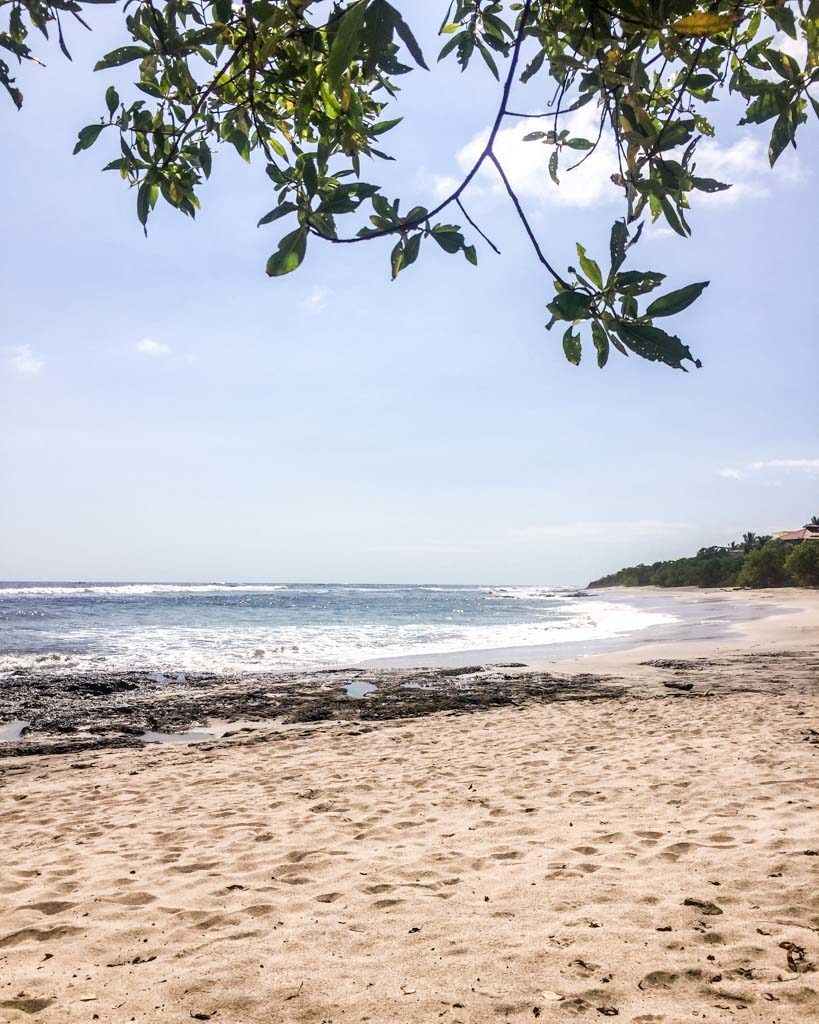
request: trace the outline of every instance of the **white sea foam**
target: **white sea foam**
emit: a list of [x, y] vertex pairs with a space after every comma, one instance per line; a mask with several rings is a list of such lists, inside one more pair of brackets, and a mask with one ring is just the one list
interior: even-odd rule
[[224, 624], [207, 626], [130, 625], [113, 633], [104, 625], [71, 630], [71, 641], [81, 653], [65, 653], [65, 635], [44, 631], [40, 634], [43, 647], [63, 648], [59, 655], [0, 653], [0, 673], [28, 667], [47, 671], [148, 669], [171, 672], [249, 672], [316, 668], [359, 663], [371, 659], [571, 643], [614, 639], [642, 629], [677, 622], [675, 615], [648, 611], [627, 604], [577, 598], [558, 612], [540, 620], [516, 623], [478, 624], [453, 621], [408, 624], [368, 623], [269, 626]]
[[0, 599], [20, 597], [45, 597], [50, 598], [92, 596], [126, 597], [131, 596], [161, 596], [165, 594], [196, 594], [244, 592], [253, 593], [287, 590], [287, 586], [283, 584], [239, 584], [221, 583], [199, 584], [159, 584], [151, 583], [129, 584], [113, 584], [79, 583], [75, 585], [48, 585], [44, 584], [12, 585], [0, 584]]

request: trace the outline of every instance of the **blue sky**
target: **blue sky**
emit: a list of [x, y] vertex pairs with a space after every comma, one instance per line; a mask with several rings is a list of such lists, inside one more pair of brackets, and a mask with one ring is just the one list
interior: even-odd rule
[[[271, 282], [263, 272], [279, 231], [254, 225], [274, 203], [262, 165], [247, 167], [232, 150], [219, 155], [196, 223], [160, 209], [145, 240], [126, 187], [97, 169], [114, 156], [114, 139], [72, 158], [76, 130], [100, 115], [105, 86], [115, 81], [126, 96], [127, 70], [91, 74], [97, 56], [123, 41], [115, 12], [99, 10], [94, 34], [71, 30], [72, 65], [50, 50], [47, 69], [23, 68], [24, 112], [3, 105], [3, 318], [0, 327], [0, 578], [574, 583], [634, 561], [676, 556], [742, 533], [795, 527], [819, 510], [816, 243], [819, 232], [817, 123], [805, 125], [798, 154], [788, 153], [773, 174], [766, 168], [766, 136], [735, 127], [736, 110], [724, 112], [719, 146], [703, 154], [701, 169], [737, 182], [734, 192], [696, 202], [689, 241], [655, 230], [639, 245], [630, 266], [667, 270], [671, 287], [711, 278], [711, 287], [674, 325], [705, 365], [689, 375], [615, 354], [602, 372], [587, 355], [579, 369], [564, 362], [558, 333], [543, 330], [552, 289], [492, 179], [482, 177], [467, 196], [467, 207], [504, 252], [500, 258], [479, 243], [480, 267], [429, 250], [393, 284], [388, 281], [389, 242], [339, 248], [313, 244], [299, 273]], [[400, 106], [407, 120], [387, 138], [398, 164], [373, 168], [408, 205], [427, 203], [456, 175], [493, 116], [498, 86], [478, 64], [464, 77], [451, 65], [409, 75]], [[512, 123], [500, 149], [550, 259], [562, 268], [573, 261], [575, 240], [605, 253], [610, 223], [621, 211], [605, 186], [606, 154], [558, 191], [546, 179], [541, 148], [517, 142], [522, 130]], [[534, 109], [542, 99], [536, 89], [520, 92], [516, 106]], [[419, 31], [429, 55], [437, 50], [430, 32]]]

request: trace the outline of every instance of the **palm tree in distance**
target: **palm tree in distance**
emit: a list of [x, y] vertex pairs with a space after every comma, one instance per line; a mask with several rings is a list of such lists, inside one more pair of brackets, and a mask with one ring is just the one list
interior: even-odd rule
[[819, 516], [812, 516], [810, 521], [810, 525], [819, 526]]
[[748, 553], [755, 548], [756, 534], [751, 531], [744, 533], [742, 539], [744, 553]]

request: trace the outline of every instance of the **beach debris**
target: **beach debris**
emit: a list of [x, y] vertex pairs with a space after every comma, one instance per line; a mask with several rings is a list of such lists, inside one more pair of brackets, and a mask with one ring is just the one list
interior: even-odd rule
[[683, 902], [683, 906], [690, 906], [699, 909], [704, 916], [715, 916], [723, 914], [723, 910], [713, 902], [700, 900], [692, 898], [685, 898]]
[[619, 1015], [619, 1010], [611, 1006], [601, 1006], [597, 1008], [597, 1012], [604, 1016], [615, 1016]]
[[540, 993], [541, 998], [545, 1001], [558, 1002], [564, 999], [563, 995], [553, 991], [545, 990]]
[[416, 994], [417, 990], [416, 988], [410, 985], [402, 985], [401, 990], [402, 994], [407, 995]]
[[190, 1011], [190, 1017], [196, 1020], [211, 1020], [211, 1015], [203, 1012], [199, 1012], [195, 1013]]
[[805, 973], [812, 972], [816, 970], [815, 964], [807, 960], [806, 950], [795, 943], [788, 941], [779, 942], [779, 947], [785, 950], [787, 955], [787, 961], [789, 970], [795, 973]]
[[663, 686], [669, 689], [687, 692], [693, 690], [693, 683], [679, 682], [664, 682]]

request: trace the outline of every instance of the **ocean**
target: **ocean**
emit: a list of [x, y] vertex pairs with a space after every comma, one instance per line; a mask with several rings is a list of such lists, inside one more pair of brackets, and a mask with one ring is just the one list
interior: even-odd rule
[[486, 586], [210, 583], [120, 583], [0, 582], [0, 674], [31, 667], [46, 671], [143, 670], [167, 673], [192, 672], [240, 673], [362, 665], [457, 665], [489, 660], [551, 660], [654, 641], [727, 635], [737, 620], [753, 618], [770, 611], [752, 602], [732, 600], [730, 594], [705, 592], [681, 598], [654, 592], [626, 591], [590, 591], [548, 586]]

